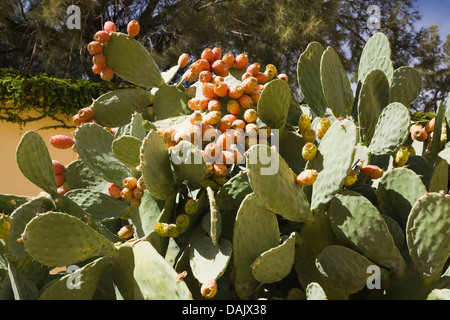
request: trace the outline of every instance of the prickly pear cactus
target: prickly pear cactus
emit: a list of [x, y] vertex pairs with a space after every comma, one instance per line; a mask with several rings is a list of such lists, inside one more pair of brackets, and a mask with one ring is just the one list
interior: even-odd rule
[[140, 29], [134, 20], [127, 33], [118, 32], [110, 21], [88, 46], [94, 62], [93, 71], [106, 82], [117, 76], [136, 86], [105, 93], [72, 117], [75, 127], [72, 137], [54, 136], [51, 145], [77, 154], [79, 158], [66, 166], [51, 158], [45, 143], [37, 132], [27, 132], [18, 145], [16, 159], [22, 174], [43, 191], [39, 196], [30, 198], [6, 194], [0, 196], [0, 297], [7, 299], [289, 299], [317, 300], [346, 299], [446, 299], [450, 278], [450, 258], [448, 172], [450, 148], [446, 135], [450, 114], [450, 105], [441, 103], [433, 121], [412, 121], [408, 107], [420, 94], [421, 83], [417, 71], [407, 65], [393, 70], [389, 40], [383, 33], [377, 33], [369, 39], [360, 59], [356, 94], [351, 89], [350, 80], [336, 51], [313, 41], [300, 56], [297, 65], [297, 80], [304, 101], [300, 104], [287, 82], [287, 76], [273, 64], [264, 66], [252, 61], [246, 53], [235, 55], [223, 52], [217, 47], [205, 49], [197, 56], [182, 55], [172, 69], [161, 71], [146, 48], [134, 38]]

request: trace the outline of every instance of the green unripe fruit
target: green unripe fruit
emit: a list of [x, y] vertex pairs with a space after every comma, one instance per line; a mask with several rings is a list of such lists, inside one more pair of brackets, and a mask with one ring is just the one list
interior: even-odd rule
[[176, 225], [181, 229], [185, 229], [189, 226], [190, 220], [189, 216], [186, 214], [181, 214], [177, 216], [176, 221]]
[[12, 222], [9, 216], [6, 215], [2, 213], [0, 215], [0, 239], [6, 240], [9, 236], [11, 228], [12, 228]]
[[308, 161], [313, 160], [317, 152], [317, 147], [311, 142], [309, 142], [305, 144], [302, 149], [302, 157], [306, 160]]
[[409, 152], [408, 147], [404, 146], [401, 146], [397, 152], [396, 151], [394, 162], [394, 167], [403, 167], [407, 162], [409, 158]]
[[174, 238], [178, 237], [181, 233], [181, 229], [175, 224], [169, 224], [167, 235], [169, 237]]
[[189, 199], [186, 201], [185, 208], [185, 213], [188, 215], [194, 215], [198, 210], [198, 202], [197, 202], [193, 199]]
[[298, 122], [298, 127], [301, 134], [303, 134], [307, 130], [311, 129], [311, 121], [308, 116], [309, 115], [303, 114], [302, 114], [299, 119]]

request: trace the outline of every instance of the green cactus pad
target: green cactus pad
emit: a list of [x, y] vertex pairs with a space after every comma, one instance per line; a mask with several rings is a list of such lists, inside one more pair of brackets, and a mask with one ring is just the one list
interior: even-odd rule
[[430, 166], [425, 158], [419, 155], [415, 155], [413, 156], [409, 156], [407, 163], [405, 165], [407, 168], [415, 172], [421, 179], [423, 183], [427, 189], [428, 190], [433, 171], [433, 168]]
[[252, 193], [252, 189], [249, 180], [248, 175], [243, 171], [234, 176], [223, 185], [216, 195], [215, 198], [217, 202], [217, 205], [220, 209], [237, 211], [240, 205], [244, 199], [247, 194]]
[[417, 200], [427, 192], [426, 188], [417, 174], [411, 170], [406, 168], [395, 168], [397, 169], [386, 171], [379, 183], [377, 195], [378, 195], [378, 199], [379, 209], [381, 213], [390, 217], [397, 221], [404, 231], [411, 208]]
[[281, 244], [264, 252], [257, 257], [251, 265], [252, 273], [256, 280], [262, 283], [272, 283], [280, 281], [286, 277], [291, 271], [294, 263], [295, 249], [295, 243], [296, 233], [292, 232], [287, 240]]
[[408, 106], [414, 102], [419, 95], [422, 87], [422, 81], [419, 72], [415, 69], [409, 66], [402, 66], [394, 71], [392, 84], [390, 88], [390, 102], [399, 102], [406, 106]]
[[68, 165], [64, 174], [66, 178], [66, 182], [71, 189], [86, 188], [94, 191], [107, 192], [107, 181], [99, 176], [93, 171], [81, 160], [75, 160]]
[[443, 289], [435, 289], [428, 295], [427, 300], [450, 300], [450, 289], [445, 289], [445, 288]]
[[411, 118], [410, 120], [409, 110], [402, 104], [398, 102], [393, 102], [386, 106], [381, 112], [377, 119], [377, 121], [369, 147], [370, 153], [376, 155], [393, 154], [405, 141], [408, 137], [410, 124]]
[[155, 131], [149, 132], [142, 145], [141, 156], [143, 157], [141, 161], [142, 169], [142, 175], [147, 189], [156, 199], [165, 200], [171, 197], [175, 194], [175, 185], [171, 167], [168, 149], [166, 144], [160, 135]]
[[349, 171], [354, 161], [355, 147], [358, 140], [358, 133], [355, 124], [350, 120], [343, 120], [334, 122], [321, 141], [318, 147], [318, 151], [323, 157], [317, 157], [308, 163], [308, 167], [320, 171], [316, 181], [312, 186], [311, 210], [317, 210], [326, 207], [334, 196], [343, 186]]
[[305, 168], [306, 164], [306, 160], [302, 157], [302, 149], [305, 143], [301, 135], [293, 131], [285, 131], [281, 133], [279, 144], [279, 150], [280, 154], [285, 160], [289, 166], [297, 175], [301, 173]]
[[114, 245], [101, 235], [79, 219], [64, 213], [56, 212], [47, 212], [39, 215], [33, 218], [26, 226], [23, 238], [23, 242], [26, 249], [32, 257], [41, 263], [48, 266], [64, 266], [77, 263], [94, 257], [112, 254], [115, 249]]
[[396, 246], [400, 250], [402, 249], [404, 244], [405, 244], [405, 236], [404, 229], [398, 224], [396, 220], [395, 220], [389, 216], [385, 215], [382, 215], [383, 219], [384, 219], [393, 238], [394, 242]]
[[389, 40], [385, 34], [381, 32], [377, 32], [369, 38], [365, 45], [361, 54], [358, 70], [358, 81], [362, 81], [363, 77], [362, 73], [373, 60], [379, 57], [386, 57], [391, 58], [391, 51], [390, 44]]
[[418, 199], [412, 208], [406, 226], [406, 239], [412, 261], [420, 273], [426, 275], [435, 281], [439, 278], [450, 255], [450, 235], [448, 231], [450, 228], [450, 196], [437, 193], [431, 193]]
[[[95, 292], [100, 281], [100, 278], [103, 272], [108, 265], [109, 261], [104, 256], [93, 261], [78, 269], [78, 267], [73, 273], [69, 273], [53, 283], [43, 291], [42, 295], [39, 298], [39, 300], [92, 300]], [[76, 281], [80, 281], [79, 285]]]
[[372, 139], [378, 119], [383, 110], [389, 103], [389, 84], [385, 75], [381, 70], [373, 70], [366, 76], [359, 93], [358, 103], [357, 107], [359, 124], [361, 128], [360, 131], [360, 137], [362, 144], [369, 145]]
[[317, 267], [323, 276], [331, 283], [337, 287], [345, 289], [353, 293], [361, 290], [366, 284], [367, 280], [370, 275], [367, 271], [370, 266], [374, 265], [374, 263], [355, 251], [343, 246], [333, 245], [325, 248], [319, 255], [316, 260]]
[[162, 72], [161, 73], [162, 78], [163, 78], [165, 83], [168, 84], [170, 83], [177, 73], [179, 71], [180, 67], [178, 64], [169, 69], [169, 70]]
[[30, 181], [37, 186], [48, 193], [55, 193], [57, 188], [56, 180], [51, 157], [44, 140], [42, 138], [36, 131], [27, 131], [22, 137], [16, 149], [16, 162], [23, 175]]
[[367, 199], [355, 192], [351, 191], [341, 191], [331, 202], [329, 211], [331, 226], [338, 239], [351, 248], [362, 254], [367, 258], [382, 266], [386, 266], [393, 269], [397, 274], [403, 274], [405, 267], [405, 263], [399, 251], [396, 247], [392, 236], [389, 231], [388, 226], [379, 212]]
[[214, 192], [210, 187], [206, 187], [209, 202], [210, 214], [204, 216], [203, 223], [204, 228], [207, 232], [211, 239], [213, 244], [218, 245], [222, 230], [222, 215], [216, 202]]
[[142, 144], [142, 141], [132, 136], [123, 136], [118, 139], [114, 140], [112, 144], [112, 149], [115, 157], [124, 164], [131, 169], [135, 169], [140, 163], [140, 148]]
[[[142, 113], [139, 113], [135, 112], [135, 113], [131, 115], [131, 119], [130, 126], [131, 126], [130, 135], [142, 141], [145, 137], [147, 134], [147, 132], [143, 125], [144, 119], [142, 115]], [[157, 127], [153, 128], [156, 129], [156, 128]]]
[[84, 211], [88, 213], [93, 221], [103, 221], [117, 219], [127, 214], [131, 209], [130, 204], [123, 200], [116, 199], [104, 193], [90, 190], [88, 189], [75, 189], [68, 192], [65, 196], [72, 200], [81, 207]]
[[200, 149], [195, 147], [191, 142], [187, 141], [180, 141], [178, 144], [170, 149], [170, 158], [176, 175], [179, 180], [183, 181], [185, 180], [198, 183], [204, 179], [206, 175], [206, 164], [203, 157]]
[[233, 233], [233, 259], [235, 270], [235, 290], [238, 296], [242, 299], [249, 298], [259, 283], [253, 276], [250, 266], [260, 254], [270, 249], [279, 245], [280, 239], [278, 223], [275, 213], [267, 209], [258, 199], [254, 194], [249, 194], [243, 201], [238, 211], [235, 222]]
[[146, 300], [192, 300], [192, 295], [186, 284], [183, 280], [177, 280], [177, 273], [154, 248], [148, 241], [139, 241], [133, 247], [135, 269], [134, 267], [135, 290]]
[[448, 164], [450, 164], [450, 147], [447, 147], [443, 149], [443, 150], [439, 152], [438, 156], [443, 159], [447, 161]]
[[267, 208], [281, 215], [287, 219], [300, 222], [305, 220], [311, 213], [307, 199], [300, 186], [297, 185], [295, 173], [292, 172], [282, 157], [273, 149], [266, 145], [255, 145], [248, 151], [247, 164], [250, 183], [255, 194]]
[[138, 89], [120, 89], [111, 91], [104, 94], [97, 98], [93, 103], [94, 118], [100, 125], [111, 128], [120, 127], [129, 123], [130, 116], [136, 111], [139, 112], [144, 112], [151, 103], [153, 96], [149, 91]]
[[147, 49], [140, 43], [136, 40], [123, 33], [115, 32], [111, 34], [110, 40], [103, 46], [103, 50], [102, 52], [106, 59], [108, 65], [117, 75], [126, 80], [140, 86], [149, 87], [159, 87], [164, 84], [164, 80], [161, 75], [159, 69]]
[[[141, 204], [138, 210], [132, 210], [131, 215], [131, 219], [138, 237], [141, 238], [149, 234], [153, 230], [156, 223], [160, 220], [161, 214], [164, 210], [166, 204], [166, 200], [158, 200], [153, 197], [148, 191], [149, 190], [144, 190], [144, 194], [141, 200]], [[171, 214], [169, 218], [172, 218]], [[166, 221], [160, 221], [163, 222], [168, 222]], [[169, 201], [172, 203], [174, 201]]]
[[439, 150], [441, 149], [441, 139], [440, 139], [442, 132], [442, 124], [445, 123], [443, 118], [444, 116], [444, 106], [442, 101], [440, 101], [436, 112], [434, 129], [433, 132], [433, 137], [437, 137], [431, 141], [431, 152], [428, 161], [430, 165], [435, 165], [436, 161], [438, 157]]
[[30, 278], [29, 276], [21, 272], [19, 265], [11, 261], [8, 265], [8, 277], [11, 282], [11, 288], [14, 294], [14, 300], [37, 300], [39, 297], [39, 290], [34, 282]]
[[153, 108], [156, 114], [156, 118], [160, 120], [172, 117], [185, 115], [190, 113], [190, 110], [186, 107], [189, 99], [186, 95], [183, 90], [175, 86], [169, 85], [164, 84], [155, 94], [155, 98], [153, 104]]
[[431, 192], [436, 192], [448, 190], [448, 181], [449, 183], [448, 177], [449, 167], [448, 163], [444, 160], [443, 159], [439, 159], [434, 169], [433, 170], [429, 185], [428, 191]]
[[108, 131], [99, 125], [94, 123], [89, 123], [81, 126], [75, 131], [75, 143], [76, 149], [82, 161], [94, 172], [107, 181], [120, 185], [122, 184], [122, 180], [130, 175], [130, 170], [114, 156], [112, 149], [112, 144], [115, 138]]
[[11, 213], [10, 217], [12, 221], [12, 227], [8, 238], [6, 241], [6, 256], [12, 261], [18, 262], [26, 257], [28, 253], [25, 249], [23, 242], [18, 242], [17, 239], [19, 239], [24, 230], [27, 223], [39, 213], [46, 212], [52, 209], [53, 206], [50, 199], [46, 197], [37, 197], [19, 207]]
[[204, 235], [199, 237], [193, 241], [189, 249], [190, 265], [192, 272], [196, 279], [201, 283], [203, 283], [211, 279], [218, 280], [224, 273], [231, 259], [232, 250], [232, 246], [230, 242], [226, 240], [222, 240], [217, 244], [213, 244], [209, 236]]
[[[123, 244], [119, 246], [115, 254], [111, 258], [111, 265], [110, 267], [117, 298], [119, 300], [127, 300], [142, 299], [141, 294], [139, 297], [139, 292], [135, 291], [135, 283], [133, 274], [134, 270], [134, 262], [133, 243], [128, 242]], [[137, 295], [135, 298], [135, 292]]]
[[324, 290], [319, 283], [315, 282], [312, 282], [306, 286], [306, 299], [309, 300], [328, 300], [327, 295]]
[[374, 59], [363, 69], [361, 75], [359, 72], [358, 75], [358, 81], [362, 82], [363, 84], [365, 80], [368, 75], [369, 74], [374, 70], [379, 70], [383, 72], [388, 80], [389, 86], [391, 86], [393, 79], [394, 70], [393, 63], [389, 57], [388, 57], [381, 56]]
[[320, 69], [321, 75], [321, 81], [323, 89], [323, 93], [327, 102], [328, 108], [331, 109], [335, 117], [346, 116], [351, 114], [354, 98], [349, 78], [348, 77], [343, 66], [340, 58], [336, 52], [332, 47], [328, 47], [324, 52], [321, 59]]
[[316, 115], [321, 116], [325, 113], [327, 106], [327, 102], [324, 96], [322, 87], [320, 69], [320, 64], [323, 52], [325, 51], [324, 47], [318, 42], [310, 42], [305, 51], [300, 55], [297, 66], [297, 75], [298, 83], [308, 105]]
[[4, 194], [0, 194], [0, 212], [1, 212], [8, 215], [10, 214], [16, 209], [20, 206], [31, 200], [31, 198], [29, 197], [16, 195]]
[[288, 114], [291, 96], [291, 91], [288, 84], [284, 81], [279, 79], [276, 79], [271, 81], [267, 84], [262, 92], [257, 105], [257, 110], [259, 119], [272, 129], [278, 129], [282, 131], [285, 125]]

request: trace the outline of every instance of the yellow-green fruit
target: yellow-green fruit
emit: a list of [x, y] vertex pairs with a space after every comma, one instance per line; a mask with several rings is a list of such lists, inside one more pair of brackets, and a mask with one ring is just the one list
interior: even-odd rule
[[308, 161], [313, 160], [317, 152], [317, 148], [314, 143], [310, 142], [309, 142], [305, 144], [302, 149], [302, 157], [306, 160]]
[[350, 170], [348, 174], [344, 183], [345, 186], [350, 186], [354, 184], [357, 180], [357, 175], [355, 171], [354, 170]]
[[321, 118], [321, 119], [317, 125], [316, 131], [317, 133], [317, 137], [320, 139], [322, 139], [326, 132], [327, 132], [331, 125], [331, 123], [329, 119], [324, 117], [325, 118]]
[[409, 156], [409, 152], [407, 147], [403, 146], [402, 147], [401, 146], [397, 152], [396, 151], [394, 162], [394, 167], [402, 167], [407, 163]]
[[301, 134], [307, 130], [309, 130], [311, 127], [311, 121], [308, 116], [309, 115], [303, 114], [302, 114], [299, 119], [298, 122], [298, 127]]
[[302, 133], [302, 137], [305, 143], [312, 142], [316, 141], [316, 134], [314, 130], [312, 129], [308, 129], [304, 132]]
[[189, 225], [190, 219], [188, 215], [184, 214], [181, 214], [177, 216], [176, 220], [176, 224], [179, 228], [184, 229], [188, 227]]
[[198, 202], [193, 199], [189, 199], [186, 201], [185, 208], [185, 213], [188, 215], [194, 215], [198, 210], [198, 206], [199, 208]]
[[0, 215], [0, 239], [6, 240], [9, 237], [10, 231], [12, 227], [12, 222], [10, 217], [9, 216], [2, 213]]

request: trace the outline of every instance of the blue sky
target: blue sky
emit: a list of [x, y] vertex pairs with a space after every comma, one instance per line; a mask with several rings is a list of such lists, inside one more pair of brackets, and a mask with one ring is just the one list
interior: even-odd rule
[[448, 34], [450, 34], [450, 0], [417, 0], [416, 4], [420, 13], [422, 17], [417, 23], [417, 29], [423, 26], [426, 27], [435, 24], [439, 26], [441, 36], [441, 40], [445, 41]]

